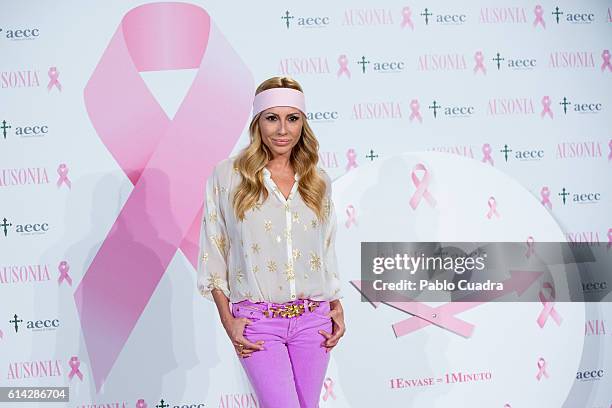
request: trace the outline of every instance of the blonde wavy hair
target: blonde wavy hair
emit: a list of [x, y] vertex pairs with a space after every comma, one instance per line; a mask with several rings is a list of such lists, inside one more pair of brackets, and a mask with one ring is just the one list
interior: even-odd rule
[[[250, 144], [240, 152], [235, 161], [234, 166], [243, 178], [235, 190], [232, 203], [237, 219], [243, 220], [246, 212], [257, 204], [262, 196], [264, 202], [268, 197], [268, 192], [264, 185], [263, 174], [263, 169], [272, 157], [270, 150], [263, 142], [258, 121], [263, 111], [253, 118], [249, 126]], [[300, 138], [290, 153], [290, 163], [293, 169], [299, 176], [298, 191], [306, 205], [311, 208], [321, 223], [328, 214], [323, 202], [326, 190], [326, 183], [317, 170], [319, 144], [303, 113], [303, 125]], [[298, 82], [288, 77], [273, 77], [261, 83], [256, 90], [256, 94], [271, 88], [291, 88], [304, 92]]]

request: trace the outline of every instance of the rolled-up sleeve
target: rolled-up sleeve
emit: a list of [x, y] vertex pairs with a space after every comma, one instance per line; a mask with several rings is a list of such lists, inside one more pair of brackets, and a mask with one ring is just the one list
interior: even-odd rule
[[323, 232], [323, 257], [326, 270], [327, 283], [327, 289], [331, 295], [332, 300], [343, 298], [336, 254], [335, 246], [336, 242], [337, 218], [334, 203], [332, 199], [332, 183], [331, 179], [326, 172], [322, 172], [327, 186], [326, 193], [324, 199], [324, 209], [326, 216]]
[[230, 242], [220, 200], [220, 193], [221, 189], [216, 167], [206, 183], [204, 194], [205, 206], [202, 216], [201, 229], [199, 243], [199, 255], [198, 260], [197, 283], [198, 290], [202, 296], [213, 302], [212, 289], [220, 289], [229, 299], [230, 293], [228, 282], [228, 258]]

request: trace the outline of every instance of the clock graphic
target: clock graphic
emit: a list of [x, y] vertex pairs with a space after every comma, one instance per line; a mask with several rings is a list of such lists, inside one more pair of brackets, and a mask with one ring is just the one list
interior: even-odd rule
[[351, 170], [333, 182], [333, 196], [338, 221], [336, 253], [343, 286], [343, 302], [347, 333], [332, 352], [328, 380], [333, 382], [334, 398], [324, 402], [330, 406], [431, 407], [561, 407], [570, 391], [580, 362], [584, 339], [585, 308], [583, 302], [561, 302], [576, 285], [577, 274], [564, 273], [576, 265], [545, 265], [541, 262], [532, 270], [501, 269], [495, 277], [504, 284], [504, 290], [493, 296], [470, 302], [449, 300], [432, 302], [410, 299], [406, 301], [370, 301], [361, 281], [361, 242], [397, 243], [440, 242], [516, 243], [524, 246], [525, 258], [538, 259], [538, 247], [546, 243], [564, 243], [565, 235], [547, 208], [529, 191], [509, 176], [487, 164], [455, 155], [433, 152], [397, 154]]

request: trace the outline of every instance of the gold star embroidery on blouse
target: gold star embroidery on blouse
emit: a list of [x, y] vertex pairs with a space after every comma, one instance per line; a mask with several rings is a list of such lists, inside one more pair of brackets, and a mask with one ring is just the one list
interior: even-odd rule
[[330, 199], [328, 198], [326, 198], [324, 202], [324, 211], [326, 216], [329, 216], [331, 207], [330, 203]]
[[295, 275], [294, 270], [292, 263], [285, 263], [285, 271], [286, 277], [288, 281], [293, 280], [295, 279]]
[[254, 209], [252, 210], [257, 210], [257, 211], [261, 210], [261, 208], [262, 204], [258, 202], [254, 204], [252, 208]]
[[272, 272], [276, 272], [277, 270], [277, 266], [275, 261], [271, 260], [269, 260], [267, 264], [267, 267], [268, 271]]
[[208, 289], [211, 290], [216, 288], [217, 289], [222, 289], [223, 281], [223, 280], [218, 274], [214, 273], [212, 275], [208, 277]]
[[244, 274], [242, 273], [242, 269], [240, 268], [239, 267], [236, 273], [236, 280], [240, 285], [242, 282], [243, 277], [244, 279]]
[[256, 274], [259, 272], [259, 267], [258, 265], [254, 265], [252, 268], [253, 273]]
[[298, 249], [293, 249], [292, 256], [294, 261], [300, 258], [301, 256], [301, 251]]
[[266, 220], [264, 223], [264, 227], [266, 232], [271, 232], [272, 228], [272, 221], [270, 220]]
[[303, 226], [305, 233], [308, 229], [308, 224], [306, 223], [304, 223]]
[[202, 261], [207, 262], [208, 260], [209, 255], [208, 253], [204, 253], [202, 256]]
[[211, 240], [215, 243], [219, 250], [223, 253], [225, 253], [227, 242], [225, 236], [221, 235], [213, 235], [212, 237], [211, 235]]
[[260, 250], [260, 247], [258, 243], [255, 243], [251, 245], [251, 248], [253, 252], [259, 254]]
[[300, 223], [300, 219], [299, 214], [297, 211], [294, 211], [292, 215], [292, 221], [296, 223]]
[[[290, 210], [290, 206], [289, 202], [287, 202], [284, 204], [285, 210], [289, 211]], [[290, 197], [289, 198], [290, 200]]]
[[214, 223], [217, 222], [217, 213], [214, 209], [209, 215], [210, 222]]
[[311, 220], [311, 226], [313, 229], [317, 227], [318, 223], [316, 219], [312, 219], [314, 220]]
[[284, 231], [284, 235], [287, 240], [290, 240], [291, 236], [291, 232], [290, 228], [285, 228]]
[[310, 263], [311, 271], [319, 271], [321, 266], [321, 260], [319, 256], [313, 252], [310, 252]]

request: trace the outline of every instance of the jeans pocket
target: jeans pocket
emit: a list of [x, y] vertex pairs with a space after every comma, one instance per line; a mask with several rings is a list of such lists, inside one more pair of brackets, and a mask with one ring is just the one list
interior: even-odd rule
[[330, 309], [329, 303], [325, 302], [326, 303], [320, 303], [318, 307], [314, 309], [311, 313], [312, 314], [317, 317], [328, 320], [331, 320], [331, 317], [328, 316]]

